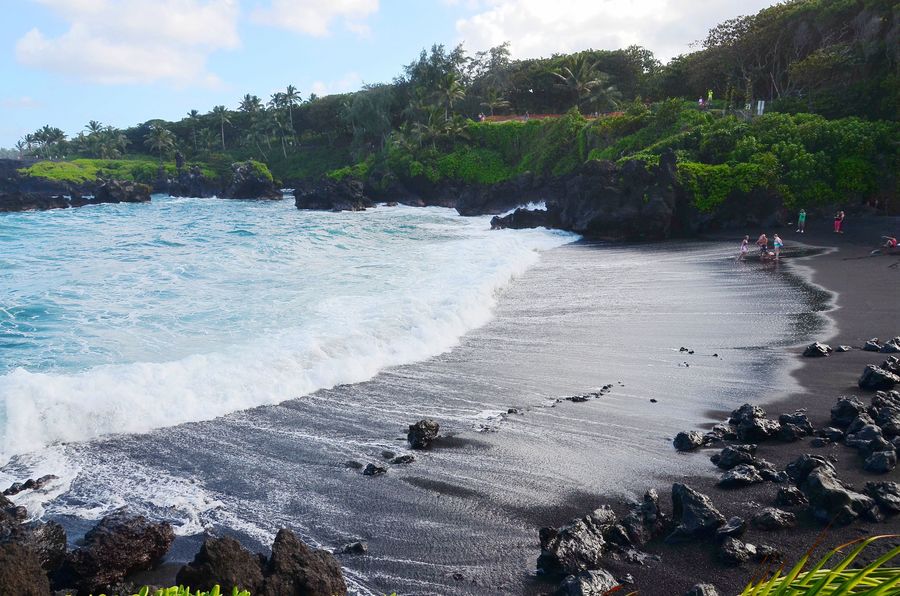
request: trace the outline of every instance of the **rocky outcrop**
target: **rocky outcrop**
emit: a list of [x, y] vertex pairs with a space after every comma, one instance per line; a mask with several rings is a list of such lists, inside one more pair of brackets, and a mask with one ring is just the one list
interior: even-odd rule
[[609, 572], [603, 569], [595, 569], [566, 577], [555, 592], [555, 596], [600, 596], [611, 593], [619, 584]]
[[716, 530], [726, 522], [725, 518], [714, 506], [709, 497], [698, 492], [683, 484], [675, 483], [672, 489], [673, 513], [673, 520], [677, 525], [673, 532], [666, 537], [666, 542], [675, 543], [713, 535]]
[[886, 390], [891, 390], [895, 386], [900, 383], [900, 376], [884, 368], [873, 365], [868, 365], [858, 380], [858, 386], [862, 389], [871, 391]]
[[607, 541], [603, 534], [616, 524], [616, 517], [613, 511], [606, 507], [601, 507], [583, 518], [577, 519], [560, 528], [544, 527], [539, 531], [541, 552], [536, 565], [543, 574], [552, 575], [578, 574], [584, 571], [599, 568], [607, 546]]
[[505, 216], [494, 216], [491, 220], [491, 229], [523, 229], [543, 227], [548, 228], [557, 228], [561, 227], [561, 223], [558, 208], [554, 205], [544, 209], [530, 209], [518, 208], [513, 212]]
[[811, 344], [804, 350], [803, 355], [805, 357], [827, 357], [832, 353], [833, 349], [826, 344], [816, 342]]
[[844, 525], [861, 516], [871, 516], [871, 512], [875, 505], [874, 499], [856, 492], [844, 485], [836, 476], [833, 467], [819, 466], [812, 470], [802, 482], [800, 488], [809, 501], [811, 511], [816, 518], [825, 523]]
[[283, 195], [275, 185], [271, 175], [266, 167], [258, 162], [248, 161], [233, 163], [231, 167], [231, 179], [225, 188], [221, 196], [226, 199], [282, 199]]
[[21, 596], [45, 596], [50, 594], [50, 586], [48, 578], [40, 563], [38, 556], [33, 552], [20, 545], [11, 543], [11, 544], [0, 545], [0, 586], [5, 594]]
[[295, 189], [295, 206], [300, 209], [335, 211], [359, 211], [374, 207], [375, 203], [366, 196], [362, 182], [352, 179], [334, 180], [326, 178], [316, 183], [298, 185]]
[[154, 523], [141, 516], [132, 517], [122, 510], [104, 517], [100, 523], [84, 536], [84, 545], [71, 553], [68, 563], [80, 588], [86, 591], [101, 591], [105, 588], [119, 583], [127, 576], [138, 571], [150, 569], [167, 553], [174, 539], [173, 529], [169, 523]]
[[151, 187], [147, 185], [133, 182], [114, 180], [101, 181], [95, 192], [94, 199], [89, 202], [94, 203], [132, 203], [149, 202], [151, 199], [150, 195]]
[[180, 584], [203, 589], [209, 589], [216, 585], [248, 589], [253, 595], [276, 596], [299, 594], [313, 596], [341, 596], [347, 594], [347, 587], [339, 564], [333, 555], [323, 550], [311, 549], [290, 530], [282, 529], [278, 533], [272, 546], [271, 557], [267, 558], [262, 555], [253, 555], [232, 538], [207, 538], [194, 560], [179, 571], [175, 580]]

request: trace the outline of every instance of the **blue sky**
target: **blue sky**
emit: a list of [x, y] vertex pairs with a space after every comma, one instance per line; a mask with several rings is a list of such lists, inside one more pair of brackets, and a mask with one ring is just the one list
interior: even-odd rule
[[589, 48], [612, 49], [638, 43], [651, 49], [663, 60], [690, 50], [688, 43], [700, 38], [717, 22], [773, 4], [772, 0], [382, 0], [2, 0], [16, 6], [5, 10], [0, 32], [0, 147], [12, 147], [24, 134], [48, 123], [74, 135], [92, 118], [121, 128], [153, 118], [180, 119], [190, 108], [206, 112], [219, 103], [233, 108], [245, 92], [265, 98], [291, 83], [305, 96], [358, 89], [363, 83], [389, 82], [422, 49], [438, 42], [451, 46], [463, 41], [472, 53], [509, 40], [515, 57], [534, 57]]

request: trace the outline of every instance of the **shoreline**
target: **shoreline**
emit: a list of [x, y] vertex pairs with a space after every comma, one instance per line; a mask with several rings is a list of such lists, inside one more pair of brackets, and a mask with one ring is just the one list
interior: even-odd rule
[[[785, 352], [787, 357], [795, 360], [788, 374], [798, 388], [773, 399], [757, 400], [770, 417], [804, 408], [815, 429], [831, 426], [830, 410], [839, 396], [856, 395], [867, 404], [873, 393], [860, 390], [855, 384], [866, 364], [882, 362], [886, 355], [860, 351], [863, 342], [875, 336], [885, 341], [899, 332], [900, 304], [896, 299], [900, 278], [889, 266], [900, 261], [900, 256], [867, 256], [885, 227], [900, 227], [900, 218], [868, 217], [849, 233], [837, 237], [831, 231], [784, 234], [787, 242], [823, 251], [800, 259], [801, 263], [790, 263], [792, 270], [811, 286], [832, 294], [831, 307], [821, 313], [829, 319], [829, 329], [816, 340], [833, 346], [849, 344], [854, 350], [821, 358], [802, 358], [806, 342], [799, 342]], [[761, 577], [770, 565], [765, 562], [730, 568], [717, 560], [718, 549], [713, 542], [697, 542], [674, 546], [660, 544], [647, 551], [662, 556], [662, 562], [648, 567], [621, 566], [621, 573], [631, 572], [642, 596], [664, 596], [684, 593], [699, 582], [714, 584], [722, 594], [737, 594], [751, 579]], [[791, 530], [771, 531], [749, 530], [747, 542], [773, 546], [786, 557], [788, 568], [814, 544], [813, 562], [836, 546], [870, 534], [900, 534], [900, 515], [889, 516], [881, 523], [857, 520], [847, 526], [827, 528], [802, 511], [797, 514], [798, 525]], [[897, 481], [897, 470], [880, 476], [863, 470], [861, 457], [854, 450], [837, 442], [822, 448], [811, 447], [810, 436], [793, 443], [771, 442], [760, 444], [757, 454], [781, 468], [804, 453], [830, 458], [840, 479], [859, 491], [867, 481]], [[734, 515], [745, 517], [749, 506], [771, 506], [778, 485], [763, 483], [736, 489], [723, 489], [716, 486], [720, 471], [709, 462], [710, 475], [669, 479], [687, 484], [710, 498], [727, 519]], [[720, 450], [720, 445], [675, 455], [706, 459]], [[669, 487], [657, 486], [664, 511], [672, 508], [666, 501]], [[872, 296], [883, 296], [880, 310], [872, 311]], [[888, 546], [876, 545], [870, 552], [881, 554]], [[863, 261], [852, 268], [846, 265], [852, 260]], [[615, 574], [617, 567], [606, 567]]]

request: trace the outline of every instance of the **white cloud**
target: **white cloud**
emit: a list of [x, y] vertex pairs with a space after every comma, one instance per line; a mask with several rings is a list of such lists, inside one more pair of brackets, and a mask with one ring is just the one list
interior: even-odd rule
[[17, 60], [24, 65], [103, 84], [138, 84], [164, 81], [180, 85], [217, 85], [220, 79], [206, 70], [208, 55], [218, 50], [236, 48], [240, 42], [237, 30], [238, 0], [31, 0], [46, 6], [70, 24], [68, 30], [59, 36], [49, 37], [37, 28], [30, 30], [16, 44]]
[[363, 80], [357, 72], [349, 72], [339, 79], [327, 82], [319, 81], [315, 81], [311, 87], [311, 92], [321, 97], [326, 95], [344, 93], [360, 89], [363, 84]]
[[379, 0], [271, 0], [271, 6], [266, 9], [258, 9], [252, 13], [253, 20], [261, 24], [269, 25], [317, 37], [330, 35], [332, 22], [339, 19], [350, 30], [364, 35], [368, 35], [368, 28], [365, 24], [365, 19], [379, 10]]
[[0, 100], [0, 106], [6, 109], [29, 109], [42, 107], [42, 103], [29, 96], [21, 96], [19, 97], [11, 97]]
[[689, 50], [688, 44], [704, 37], [709, 28], [728, 18], [755, 12], [773, 4], [777, 0], [554, 0], [483, 0], [476, 5], [473, 15], [457, 21], [456, 28], [469, 51], [481, 50], [510, 40], [512, 54], [518, 58], [549, 56], [557, 52], [569, 52], [587, 49], [616, 49], [635, 44], [649, 48], [663, 61]]

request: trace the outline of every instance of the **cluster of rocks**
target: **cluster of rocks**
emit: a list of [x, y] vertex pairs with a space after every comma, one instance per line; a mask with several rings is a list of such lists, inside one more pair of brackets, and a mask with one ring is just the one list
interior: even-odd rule
[[49, 474], [35, 479], [29, 479], [23, 482], [14, 482], [11, 486], [4, 490], [2, 494], [4, 497], [13, 496], [27, 490], [40, 490], [42, 489], [54, 480], [59, 478], [53, 474]]
[[[65, 529], [56, 522], [28, 522], [26, 508], [14, 505], [5, 495], [0, 497], [0, 589], [4, 594], [41, 595], [56, 592], [67, 594], [114, 593], [133, 593], [137, 589], [127, 580], [132, 574], [153, 569], [160, 564], [174, 541], [174, 530], [168, 522], [156, 523], [120, 510], [106, 516], [87, 532], [77, 548], [69, 550]], [[312, 596], [329, 596], [346, 594], [347, 590], [339, 563], [329, 552], [311, 549], [288, 530], [281, 530], [277, 535], [270, 558], [249, 553], [231, 538], [208, 538], [192, 563], [182, 568], [178, 575], [178, 581], [196, 588], [210, 589], [215, 585], [251, 589], [254, 595], [308, 594]], [[43, 478], [14, 485], [5, 491], [14, 494], [26, 490], [36, 490], [53, 478]], [[360, 543], [345, 546], [347, 553], [366, 552], [367, 546]]]
[[0, 212], [13, 212], [73, 208], [89, 205], [109, 203], [141, 203], [150, 201], [151, 187], [147, 185], [128, 181], [108, 180], [110, 181], [99, 181], [95, 188], [85, 191], [71, 189], [61, 189], [49, 192], [29, 192], [16, 189], [9, 191], [0, 190]]
[[[407, 440], [411, 448], [417, 450], [426, 450], [439, 438], [440, 425], [436, 421], [429, 419], [423, 419], [408, 426]], [[372, 463], [364, 464], [355, 460], [350, 460], [344, 463], [349, 468], [361, 470], [363, 475], [370, 476], [378, 476], [387, 473], [388, 467], [383, 463]], [[385, 450], [380, 454], [387, 464], [394, 465], [407, 465], [416, 461], [416, 457], [411, 454], [398, 455], [395, 451]]]
[[890, 356], [878, 366], [874, 365], [868, 365], [858, 380], [858, 385], [860, 389], [871, 391], [888, 390], [892, 389], [900, 383], [900, 357], [894, 356]]
[[271, 176], [267, 170], [262, 170], [256, 162], [246, 161], [233, 163], [231, 167], [231, 178], [222, 193], [222, 198], [229, 199], [283, 199], [283, 194], [275, 185]]
[[726, 424], [718, 424], [705, 434], [697, 431], [684, 431], [677, 434], [673, 442], [676, 449], [680, 451], [691, 451], [704, 446], [735, 440], [748, 444], [775, 439], [787, 442], [792, 442], [812, 434], [814, 430], [805, 412], [799, 411], [780, 415], [777, 421], [766, 417], [766, 411], [761, 407], [749, 404], [745, 404], [732, 412]]
[[900, 448], [900, 391], [877, 391], [873, 397], [870, 406], [866, 406], [863, 402], [854, 397], [840, 397], [831, 411], [831, 419], [833, 426], [822, 430], [816, 444], [821, 445], [840, 442], [851, 448], [858, 450], [863, 460], [864, 469], [873, 473], [886, 473], [893, 470], [897, 463], [897, 452]]
[[[312, 549], [287, 528], [278, 532], [272, 545], [270, 557], [252, 553], [245, 549], [234, 539], [229, 537], [207, 538], [193, 561], [180, 569], [176, 577], [177, 584], [210, 591], [215, 585], [234, 586], [250, 591], [254, 596], [278, 596], [286, 594], [301, 594], [311, 596], [331, 596], [347, 594], [347, 588], [340, 565], [334, 556], [325, 550]], [[345, 547], [348, 552], [367, 551], [367, 546], [359, 543]]]
[[900, 336], [897, 336], [881, 344], [878, 338], [873, 338], [867, 341], [862, 349], [865, 351], [884, 353], [900, 353]]

